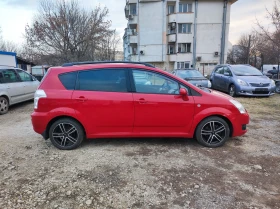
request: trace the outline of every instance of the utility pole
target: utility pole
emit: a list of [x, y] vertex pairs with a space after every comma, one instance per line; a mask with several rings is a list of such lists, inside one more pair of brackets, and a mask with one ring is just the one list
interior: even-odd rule
[[250, 64], [250, 51], [251, 39], [251, 35], [249, 35], [249, 41], [248, 45], [247, 58], [247, 64]]

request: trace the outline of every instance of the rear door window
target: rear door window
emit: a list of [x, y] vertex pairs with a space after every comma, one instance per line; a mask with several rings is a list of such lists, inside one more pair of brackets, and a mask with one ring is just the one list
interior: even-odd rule
[[125, 69], [95, 69], [97, 70], [81, 71], [79, 72], [78, 79], [79, 81], [78, 90], [89, 91], [96, 91], [115, 92], [128, 92], [127, 83], [128, 85], [126, 71]]
[[3, 83], [11, 83], [20, 82], [20, 80], [16, 73], [13, 69], [4, 69], [6, 70], [2, 70], [0, 74], [0, 82]]

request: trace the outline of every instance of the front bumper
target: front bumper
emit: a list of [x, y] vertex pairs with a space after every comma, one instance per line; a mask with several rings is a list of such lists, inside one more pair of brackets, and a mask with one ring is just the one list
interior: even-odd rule
[[249, 124], [249, 114], [247, 112], [244, 114], [238, 114], [233, 117], [231, 121], [232, 123], [233, 128], [232, 137], [240, 136], [244, 135], [247, 131], [247, 124]]
[[252, 96], [270, 96], [275, 94], [276, 86], [272, 87], [271, 86], [267, 87], [260, 87], [244, 86], [240, 86], [236, 88], [236, 93], [237, 95]]

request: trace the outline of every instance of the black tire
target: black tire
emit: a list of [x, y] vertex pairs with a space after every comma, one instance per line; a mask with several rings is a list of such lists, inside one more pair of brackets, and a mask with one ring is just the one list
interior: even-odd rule
[[8, 100], [4, 97], [0, 97], [0, 115], [6, 114], [8, 112], [9, 108], [9, 104]]
[[229, 127], [226, 121], [223, 119], [219, 117], [214, 116], [205, 119], [197, 126], [195, 134], [197, 140], [200, 144], [204, 146], [213, 148], [222, 146], [228, 140], [230, 131]]
[[53, 145], [59, 149], [64, 150], [71, 150], [76, 148], [80, 146], [80, 145], [84, 139], [85, 136], [84, 131], [82, 127], [79, 123], [72, 119], [67, 118], [63, 118], [54, 122], [51, 126], [49, 132], [50, 139]]
[[235, 84], [234, 86], [233, 84], [229, 86], [229, 92], [228, 92], [230, 96], [235, 97], [236, 95], [236, 91]]
[[280, 93], [280, 83], [279, 81], [276, 85], [276, 91], [275, 89], [276, 93]]

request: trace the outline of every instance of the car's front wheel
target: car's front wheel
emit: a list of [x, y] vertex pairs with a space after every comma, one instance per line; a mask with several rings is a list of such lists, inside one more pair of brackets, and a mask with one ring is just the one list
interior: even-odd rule
[[234, 85], [232, 85], [234, 84], [230, 85], [229, 90], [229, 95], [233, 97], [236, 96], [236, 89]]
[[230, 131], [227, 123], [224, 119], [214, 116], [216, 117], [210, 117], [205, 119], [197, 126], [196, 133], [195, 133], [197, 141], [202, 145], [208, 147], [212, 147], [212, 148], [221, 146], [228, 140]]
[[84, 131], [82, 127], [79, 123], [72, 119], [66, 118], [62, 118], [53, 123], [50, 128], [49, 133], [50, 139], [53, 145], [59, 149], [65, 150], [69, 150], [77, 148], [82, 142], [85, 136]]
[[8, 100], [4, 97], [0, 97], [0, 115], [6, 114], [7, 113], [9, 108], [9, 104]]

